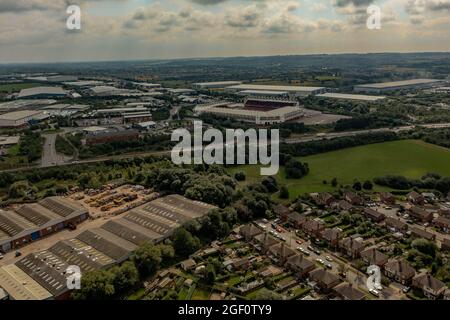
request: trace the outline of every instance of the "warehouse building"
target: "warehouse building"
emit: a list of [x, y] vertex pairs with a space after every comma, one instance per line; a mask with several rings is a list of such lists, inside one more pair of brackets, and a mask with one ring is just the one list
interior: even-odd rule
[[132, 82], [131, 84], [137, 89], [147, 91], [152, 91], [157, 89], [161, 89], [161, 84], [150, 83]]
[[75, 225], [87, 219], [89, 214], [86, 209], [71, 200], [61, 197], [50, 197], [42, 200], [37, 203], [23, 205], [17, 208], [13, 211], [6, 211], [0, 210], [0, 250], [4, 252], [16, 249], [31, 242], [38, 240], [48, 235], [59, 231], [71, 225]]
[[353, 94], [333, 93], [326, 93], [322, 94], [318, 94], [317, 97], [321, 98], [325, 98], [343, 100], [357, 101], [372, 102], [378, 101], [386, 99], [386, 97], [384, 96], [376, 96], [357, 94]]
[[30, 122], [38, 120], [45, 114], [41, 111], [33, 110], [23, 110], [21, 111], [16, 111], [0, 115], [0, 128], [22, 128], [28, 126]]
[[89, 146], [102, 144], [116, 142], [126, 142], [135, 141], [139, 139], [139, 132], [136, 130], [106, 130], [108, 131], [103, 131], [92, 134], [88, 134], [85, 139], [84, 144]]
[[356, 92], [381, 93], [399, 90], [424, 89], [439, 86], [445, 85], [445, 80], [429, 79], [411, 79], [413, 80], [408, 80], [388, 82], [371, 84], [359, 85], [355, 86], [353, 90]]
[[194, 88], [199, 89], [220, 89], [228, 87], [242, 84], [242, 82], [240, 81], [220, 81], [218, 82], [211, 82], [195, 83], [193, 84]]
[[62, 98], [67, 96], [68, 95], [67, 91], [64, 90], [60, 87], [36, 87], [32, 88], [22, 89], [18, 95], [18, 98], [22, 99], [27, 98], [25, 99], [44, 98]]
[[276, 109], [268, 111], [259, 111], [243, 109], [237, 109], [218, 107], [206, 108], [201, 110], [201, 113], [210, 114], [220, 117], [233, 119], [239, 121], [254, 123], [258, 125], [267, 125], [279, 123], [283, 123], [287, 121], [302, 117], [305, 113], [303, 109], [297, 106], [293, 106], [291, 107], [283, 107]]
[[[64, 299], [69, 297], [70, 291], [67, 287], [67, 276], [66, 271], [69, 265], [78, 265], [83, 272], [106, 268], [124, 261], [130, 257], [133, 251], [146, 242], [159, 243], [171, 235], [175, 229], [185, 222], [203, 216], [216, 207], [202, 202], [190, 200], [178, 195], [169, 195], [132, 210], [123, 217], [112, 219], [98, 228], [86, 230], [73, 239], [60, 241], [48, 249], [40, 252], [29, 254], [14, 264], [0, 269], [0, 288], [8, 294], [10, 299], [23, 300]], [[19, 279], [12, 282], [9, 275], [12, 271], [20, 275]]]
[[0, 156], [2, 156], [8, 154], [9, 149], [14, 146], [18, 144], [20, 140], [20, 136], [0, 136]]
[[290, 97], [300, 97], [318, 94], [325, 92], [327, 88], [321, 87], [316, 87], [294, 86], [289, 86], [267, 85], [243, 84], [239, 85], [233, 86], [226, 88], [227, 91], [238, 93], [246, 90], [257, 91], [270, 91], [287, 92]]

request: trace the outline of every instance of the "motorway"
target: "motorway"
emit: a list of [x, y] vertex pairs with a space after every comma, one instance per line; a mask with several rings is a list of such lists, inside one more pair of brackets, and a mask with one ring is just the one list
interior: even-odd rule
[[[321, 263], [317, 262], [317, 259], [321, 259], [329, 264], [333, 267], [327, 270], [337, 275], [345, 270], [346, 276], [345, 280], [367, 293], [368, 296], [372, 296], [368, 291], [366, 284], [368, 276], [364, 273], [359, 271], [344, 260], [335, 253], [326, 249], [320, 248], [320, 255], [308, 249], [308, 246], [312, 246], [313, 248], [317, 248], [311, 241], [303, 239], [297, 236], [294, 229], [289, 230], [285, 228], [280, 227], [283, 232], [277, 234], [286, 241], [285, 242], [289, 247], [297, 252], [301, 252], [296, 248], [300, 247], [309, 252], [311, 254], [307, 257], [319, 267], [324, 267]], [[380, 294], [380, 299], [389, 300], [407, 299], [400, 289], [403, 287], [393, 282], [389, 287], [384, 287]], [[258, 225], [262, 226], [267, 231], [273, 230], [272, 226], [273, 220], [266, 223], [262, 221], [257, 221]], [[299, 240], [301, 244], [298, 243]]]

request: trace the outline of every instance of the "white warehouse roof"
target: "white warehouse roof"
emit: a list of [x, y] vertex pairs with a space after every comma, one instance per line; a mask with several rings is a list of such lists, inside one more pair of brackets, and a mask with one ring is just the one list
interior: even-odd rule
[[38, 95], [65, 95], [68, 93], [60, 87], [36, 87], [32, 88], [22, 89], [17, 97], [21, 98]]
[[0, 115], [0, 120], [10, 120], [15, 121], [34, 116], [37, 116], [41, 114], [42, 112], [43, 111], [29, 110], [23, 110], [21, 111], [17, 111], [4, 114]]
[[325, 93], [323, 94], [318, 94], [317, 97], [330, 98], [339, 99], [352, 100], [371, 101], [375, 101], [382, 100], [386, 98], [385, 96], [374, 96], [368, 95], [352, 94], [332, 93]]
[[295, 92], [312, 92], [325, 89], [324, 87], [316, 87], [294, 86], [290, 86], [268, 85], [264, 85], [246, 84], [242, 84], [240, 85], [239, 85], [228, 87], [228, 89], [239, 90], [241, 91], [246, 90], [270, 91], [274, 91]]

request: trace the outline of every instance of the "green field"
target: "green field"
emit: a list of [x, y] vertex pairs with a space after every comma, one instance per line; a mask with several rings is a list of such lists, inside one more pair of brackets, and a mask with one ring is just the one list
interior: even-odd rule
[[[410, 178], [418, 178], [428, 172], [435, 172], [445, 176], [450, 176], [450, 150], [421, 141], [413, 140], [404, 140], [357, 147], [300, 158], [300, 160], [309, 164], [310, 172], [306, 177], [298, 180], [285, 179], [283, 167], [277, 175], [277, 181], [288, 186], [291, 199], [303, 193], [327, 191], [334, 191], [330, 183], [335, 176], [341, 185], [352, 184], [355, 179], [362, 181], [385, 175], [400, 175]], [[228, 170], [233, 174], [239, 171], [246, 171], [247, 179], [246, 184], [261, 179], [258, 166], [241, 166]], [[325, 179], [329, 184], [322, 184]], [[378, 191], [383, 189], [377, 186]]]
[[0, 85], [0, 92], [7, 92], [5, 93], [17, 92], [23, 89], [35, 87], [37, 87], [41, 85], [37, 83], [11, 83], [13, 84], [8, 84]]

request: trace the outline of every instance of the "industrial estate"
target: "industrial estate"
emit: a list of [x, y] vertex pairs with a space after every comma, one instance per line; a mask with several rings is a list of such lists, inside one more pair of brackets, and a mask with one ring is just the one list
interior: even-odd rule
[[[351, 55], [352, 65], [347, 64], [347, 56], [256, 57], [245, 59], [167, 61], [163, 63], [121, 62], [0, 66], [0, 300], [271, 300], [450, 300], [450, 138], [449, 53], [423, 54], [402, 54], [401, 62], [393, 63], [388, 55]], [[260, 176], [259, 165], [175, 165], [170, 158], [173, 130], [182, 128], [192, 132], [198, 120], [207, 128], [280, 130], [280, 170], [275, 176]], [[81, 286], [71, 286], [75, 274]]]

